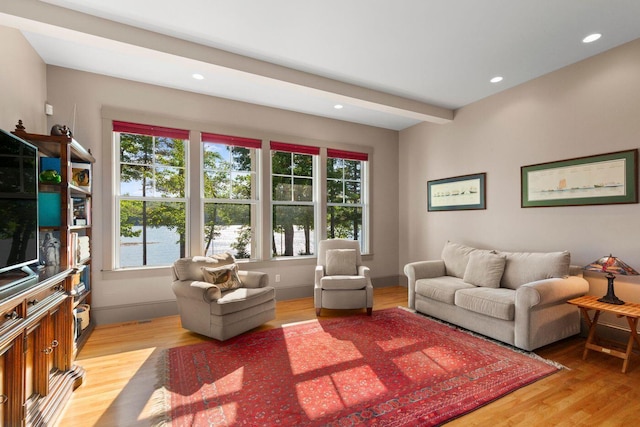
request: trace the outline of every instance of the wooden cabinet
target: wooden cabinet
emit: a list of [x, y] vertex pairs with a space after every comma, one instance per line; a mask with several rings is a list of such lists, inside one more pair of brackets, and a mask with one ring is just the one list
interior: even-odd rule
[[73, 363], [73, 328], [72, 299], [69, 295], [72, 269], [52, 267], [41, 270], [35, 281], [24, 283], [4, 291], [0, 296], [0, 312], [3, 318], [0, 327], [0, 426], [16, 426], [29, 425], [38, 426], [51, 425], [60, 414], [71, 392], [81, 384], [84, 373], [83, 369]]
[[93, 323], [89, 319], [82, 329], [74, 313], [80, 306], [91, 304], [91, 200], [90, 181], [74, 182], [73, 167], [90, 169], [94, 160], [91, 154], [70, 137], [29, 134], [19, 125], [14, 134], [38, 147], [41, 158], [59, 159], [61, 183], [40, 184], [38, 193], [59, 201], [53, 216], [59, 221], [40, 226], [41, 242], [45, 236], [58, 240], [42, 258], [56, 260], [38, 270], [37, 276], [14, 286], [0, 289], [0, 426], [43, 426], [55, 424], [74, 389], [82, 383], [85, 371], [74, 362], [77, 353], [90, 334]]

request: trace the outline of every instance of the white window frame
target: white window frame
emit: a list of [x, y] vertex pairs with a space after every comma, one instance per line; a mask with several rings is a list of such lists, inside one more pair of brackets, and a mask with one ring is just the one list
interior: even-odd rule
[[[310, 248], [311, 254], [298, 255], [294, 253], [292, 256], [278, 255], [274, 255], [272, 250], [269, 251], [271, 259], [299, 259], [307, 257], [316, 257], [317, 249], [318, 236], [321, 235], [321, 229], [322, 225], [319, 220], [319, 210], [322, 203], [319, 196], [319, 188], [322, 177], [320, 165], [320, 149], [317, 147], [271, 141], [270, 145], [269, 156], [269, 232], [270, 240], [274, 235], [274, 225], [273, 220], [274, 210], [276, 206], [311, 206], [313, 211], [313, 219], [314, 225], [313, 230], [310, 235]], [[273, 200], [273, 176], [284, 176], [289, 177], [293, 180], [297, 176], [294, 174], [288, 175], [274, 174], [273, 170], [272, 153], [279, 152], [290, 153], [292, 156], [296, 154], [308, 155], [312, 156], [312, 174], [310, 178], [312, 179], [312, 201], [278, 200]], [[299, 178], [307, 179], [308, 177], [300, 176]], [[292, 185], [292, 195], [294, 190]], [[271, 249], [271, 240], [269, 246]]]
[[[261, 231], [262, 217], [260, 208], [261, 204], [260, 192], [261, 192], [260, 182], [262, 140], [218, 134], [202, 133], [200, 142], [202, 154], [200, 164], [200, 176], [202, 181], [200, 197], [202, 201], [200, 206], [202, 219], [202, 228], [204, 232], [206, 226], [204, 218], [205, 204], [209, 203], [214, 204], [228, 204], [249, 205], [251, 218], [250, 222], [251, 232], [251, 255], [250, 260], [260, 260], [262, 257]], [[251, 150], [251, 189], [252, 197], [249, 199], [239, 199], [231, 197], [227, 198], [207, 198], [204, 193], [205, 192], [204, 179], [204, 149], [206, 143], [225, 145], [231, 147], [243, 147]], [[204, 253], [204, 240], [200, 244]]]
[[[362, 153], [362, 158], [358, 159], [354, 158], [349, 158], [350, 154], [361, 154], [355, 153], [344, 152], [344, 156], [337, 154], [327, 155], [327, 164], [330, 158], [361, 162], [360, 179], [360, 203], [330, 202], [326, 197], [324, 209], [326, 213], [325, 220], [323, 224], [326, 230], [326, 235], [328, 235], [328, 228], [327, 224], [328, 220], [330, 206], [357, 208], [361, 208], [362, 213], [360, 234], [358, 240], [360, 244], [361, 253], [368, 253], [369, 251], [369, 167], [368, 154]], [[326, 167], [323, 169], [324, 175], [323, 180], [328, 183], [329, 179]], [[345, 179], [343, 174], [343, 178], [338, 180], [344, 185], [348, 181], [353, 182], [355, 181]]]
[[[120, 206], [121, 202], [126, 200], [171, 203], [175, 202], [184, 204], [185, 216], [185, 256], [189, 255], [190, 242], [189, 223], [189, 193], [190, 189], [189, 182], [189, 172], [190, 157], [189, 152], [190, 142], [188, 130], [177, 129], [186, 133], [185, 138], [173, 138], [176, 139], [183, 139], [185, 143], [184, 164], [182, 167], [184, 175], [185, 184], [183, 197], [170, 197], [172, 198], [153, 196], [134, 196], [121, 194], [120, 167], [123, 163], [120, 160], [120, 144], [121, 140], [120, 135], [123, 133], [136, 133], [154, 138], [154, 146], [155, 144], [155, 139], [163, 136], [146, 134], [142, 131], [138, 132], [123, 132], [112, 130], [113, 162], [114, 168], [113, 172], [114, 228], [113, 232], [114, 238], [112, 266], [116, 269], [127, 269], [163, 267], [165, 265], [142, 265], [128, 266], [124, 267], [120, 265], [120, 241], [121, 237], [120, 232], [120, 227], [121, 213]], [[160, 126], [140, 125], [141, 127], [158, 128], [162, 128]], [[163, 166], [154, 162], [150, 163], [154, 168]]]

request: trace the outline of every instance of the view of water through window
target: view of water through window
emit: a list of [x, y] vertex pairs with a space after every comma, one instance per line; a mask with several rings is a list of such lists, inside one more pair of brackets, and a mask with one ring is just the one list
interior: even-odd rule
[[[149, 227], [147, 235], [147, 266], [156, 266], [170, 265], [180, 257], [179, 248], [179, 234], [167, 227]], [[120, 254], [120, 266], [124, 268], [131, 267], [137, 267], [142, 265], [142, 237], [121, 237]], [[215, 238], [207, 255], [228, 252], [236, 255], [236, 251], [231, 246], [236, 238], [239, 224], [220, 228], [220, 235]], [[304, 230], [300, 229], [294, 231], [294, 247], [296, 255], [304, 250], [305, 244]], [[279, 253], [284, 249], [284, 236], [280, 233], [275, 233], [275, 243]], [[140, 231], [142, 226], [132, 226], [133, 231]]]

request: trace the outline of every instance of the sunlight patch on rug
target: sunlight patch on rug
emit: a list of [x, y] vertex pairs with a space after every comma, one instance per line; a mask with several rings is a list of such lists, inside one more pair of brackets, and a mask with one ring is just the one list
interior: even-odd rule
[[521, 353], [405, 310], [397, 309], [375, 310], [372, 316], [361, 315], [317, 320], [287, 327], [246, 334], [223, 342], [214, 341], [166, 350], [160, 362], [159, 384], [155, 394], [156, 424], [175, 427], [192, 425], [311, 426], [371, 425], [420, 426], [437, 425], [468, 412], [557, 371], [558, 367], [540, 358]]
[[287, 329], [283, 331], [284, 333], [284, 341], [287, 347], [287, 354], [291, 371], [293, 375], [299, 375], [335, 365], [339, 365], [354, 361], [363, 359], [363, 355], [358, 350], [352, 342], [346, 341], [333, 340], [328, 333], [318, 333], [313, 340], [303, 339], [297, 338], [297, 331]]

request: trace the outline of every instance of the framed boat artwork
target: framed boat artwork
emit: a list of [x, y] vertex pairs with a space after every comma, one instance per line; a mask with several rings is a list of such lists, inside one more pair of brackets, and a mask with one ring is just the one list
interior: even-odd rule
[[486, 209], [486, 173], [474, 174], [428, 181], [428, 211], [476, 210], [477, 209]]
[[521, 204], [522, 208], [537, 207], [572, 206], [612, 204], [638, 203], [638, 149], [628, 150], [525, 166], [521, 167]]

